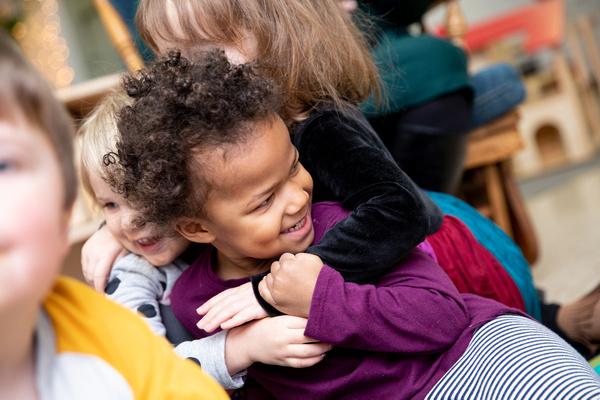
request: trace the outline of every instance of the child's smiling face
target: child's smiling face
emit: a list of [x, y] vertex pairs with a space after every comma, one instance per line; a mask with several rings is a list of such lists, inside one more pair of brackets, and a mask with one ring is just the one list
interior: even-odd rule
[[68, 248], [68, 221], [71, 210], [65, 209], [64, 185], [57, 157], [47, 137], [16, 117], [15, 122], [0, 120], [0, 276], [3, 288], [0, 292], [0, 309], [17, 306], [22, 303], [39, 302], [49, 289], [59, 271], [60, 266]]
[[247, 264], [249, 260], [263, 260], [278, 257], [284, 252], [301, 253], [311, 244], [314, 236], [311, 214], [312, 178], [299, 162], [297, 151], [291, 142], [287, 127], [278, 116], [254, 124], [249, 128], [255, 130], [244, 142], [221, 149], [208, 150], [198, 155], [204, 159], [201, 164], [209, 168], [210, 189], [203, 209], [203, 216], [192, 222], [178, 225], [191, 241], [210, 242], [229, 260], [240, 265]]
[[89, 178], [96, 200], [97, 204], [101, 206], [107, 227], [111, 233], [125, 249], [142, 257], [155, 266], [164, 266], [174, 261], [188, 246], [189, 242], [174, 230], [159, 229], [155, 224], [145, 224], [141, 226], [137, 222], [140, 216], [122, 197], [112, 191], [109, 185], [96, 173], [89, 171]]

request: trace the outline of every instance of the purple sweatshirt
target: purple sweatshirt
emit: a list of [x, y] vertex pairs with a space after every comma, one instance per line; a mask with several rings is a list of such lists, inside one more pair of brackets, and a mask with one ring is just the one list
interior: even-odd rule
[[[265, 365], [258, 363], [249, 368], [248, 375], [278, 399], [351, 399], [392, 398], [399, 399], [424, 398], [432, 387], [465, 351], [476, 329], [502, 314], [520, 312], [493, 301], [472, 295], [460, 294], [440, 267], [423, 251], [416, 249], [396, 268], [374, 285], [361, 285], [345, 282], [339, 273], [328, 266], [323, 267], [316, 283], [305, 335], [335, 346], [321, 362], [310, 368], [298, 369]], [[211, 262], [212, 248], [208, 247], [178, 279], [171, 294], [172, 308], [177, 317], [196, 338], [204, 337], [208, 334], [194, 326], [199, 319], [195, 309], [213, 296], [227, 289], [245, 283], [247, 279], [222, 281], [214, 272]], [[343, 219], [347, 213], [336, 203], [327, 202], [315, 204], [312, 212], [316, 242], [337, 222]]]

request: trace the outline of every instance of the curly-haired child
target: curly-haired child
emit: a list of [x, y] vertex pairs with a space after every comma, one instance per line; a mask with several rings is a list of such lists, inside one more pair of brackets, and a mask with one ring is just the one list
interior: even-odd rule
[[295, 369], [256, 364], [249, 367], [248, 376], [262, 386], [252, 386], [248, 397], [261, 399], [260, 387], [276, 398], [295, 399], [436, 398], [594, 398], [600, 395], [600, 380], [582, 358], [560, 338], [523, 314], [489, 299], [467, 294], [461, 295], [433, 259], [418, 248], [412, 251], [403, 262], [374, 284], [345, 283], [341, 275], [313, 254], [302, 253], [348, 215], [338, 204], [329, 202], [312, 205], [313, 182], [290, 139], [288, 129], [278, 114], [280, 110], [275, 91], [267, 79], [256, 76], [249, 65], [233, 66], [218, 52], [192, 63], [174, 53], [125, 83], [134, 103], [121, 112], [115, 162], [105, 168], [112, 186], [140, 209], [146, 223], [160, 222], [173, 225], [189, 240], [207, 245], [174, 285], [171, 297], [174, 314], [198, 339], [209, 334], [197, 328], [195, 307], [223, 291], [244, 284], [253, 275], [270, 270], [280, 278], [269, 275], [259, 284], [262, 295], [270, 301], [286, 279], [292, 295], [306, 296], [308, 321], [304, 335], [334, 346], [321, 362], [309, 368]]
[[[336, 0], [289, 1], [285, 0], [205, 0], [192, 2], [179, 0], [146, 0], [140, 2], [137, 16], [139, 30], [146, 42], [159, 54], [165, 54], [171, 47], [181, 48], [184, 55], [194, 55], [200, 50], [215, 47], [223, 48], [230, 59], [236, 62], [255, 61], [262, 74], [272, 77], [281, 91], [283, 105], [281, 114], [291, 133], [301, 161], [316, 181], [314, 195], [316, 201], [338, 201], [351, 211], [350, 216], [338, 224], [317, 244], [307, 250], [334, 266], [350, 282], [375, 282], [427, 236], [438, 229], [442, 219], [438, 209], [399, 168], [356, 105], [378, 89], [376, 69], [371, 59], [366, 41]], [[121, 249], [101, 230], [85, 247], [83, 253], [84, 273], [99, 289], [103, 288], [114, 257]]]
[[[251, 329], [245, 328], [243, 333], [238, 334], [235, 328], [229, 340], [225, 331], [201, 340], [195, 340], [180, 326], [172, 315], [169, 296], [173, 286], [181, 274], [188, 266], [197, 250], [171, 226], [140, 223], [141, 215], [121, 196], [113, 191], [106, 182], [104, 167], [113, 160], [119, 133], [117, 127], [117, 116], [120, 110], [132, 101], [125, 92], [117, 91], [106, 96], [82, 125], [78, 136], [81, 176], [84, 188], [102, 212], [106, 227], [127, 251], [115, 261], [105, 292], [111, 299], [139, 313], [157, 335], [164, 336], [175, 346], [176, 353], [199, 364], [225, 388], [234, 389], [243, 386], [246, 366], [238, 359], [277, 365], [309, 366], [321, 360], [321, 354], [329, 349], [328, 345], [306, 342], [301, 328], [305, 325], [306, 319], [288, 316], [269, 320], [256, 321]], [[229, 359], [225, 361], [225, 354], [230, 354]]]
[[172, 352], [167, 342], [155, 336], [130, 312], [102, 297], [82, 284], [67, 278], [58, 278], [59, 270], [68, 248], [68, 221], [77, 190], [77, 182], [72, 153], [73, 130], [70, 119], [65, 110], [53, 96], [50, 88], [27, 62], [6, 34], [0, 33], [0, 193], [0, 275], [4, 287], [0, 295], [0, 315], [3, 325], [0, 335], [0, 398], [5, 399], [172, 399], [226, 399], [224, 391], [190, 362], [182, 360]]

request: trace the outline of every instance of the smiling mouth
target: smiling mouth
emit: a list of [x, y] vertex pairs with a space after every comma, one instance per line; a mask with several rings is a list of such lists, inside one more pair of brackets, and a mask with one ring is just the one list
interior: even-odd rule
[[148, 247], [158, 243], [159, 239], [160, 238], [154, 237], [150, 237], [148, 238], [144, 238], [136, 240], [135, 243], [142, 247]]
[[297, 231], [303, 228], [307, 222], [308, 214], [308, 212], [301, 220], [291, 227], [283, 231], [283, 233], [289, 233]]

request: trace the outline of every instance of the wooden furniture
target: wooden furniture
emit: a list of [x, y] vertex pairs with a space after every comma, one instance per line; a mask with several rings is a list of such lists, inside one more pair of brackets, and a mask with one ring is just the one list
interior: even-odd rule
[[457, 46], [465, 49], [465, 36], [468, 30], [466, 19], [459, 4], [458, 0], [448, 0], [446, 3], [446, 11], [445, 26], [446, 32], [451, 41]]
[[[459, 190], [464, 199], [478, 209], [482, 214], [487, 216], [515, 240], [531, 265], [538, 258], [538, 248], [537, 239], [523, 200], [515, 180], [512, 168], [512, 160], [525, 145], [518, 129], [519, 113], [512, 112], [470, 133], [465, 162], [465, 170]], [[457, 0], [447, 0], [446, 33], [455, 44], [464, 45], [469, 49], [474, 45], [473, 40], [469, 44], [469, 30]]]
[[101, 20], [112, 42], [128, 70], [131, 72], [135, 72], [142, 68], [144, 64], [143, 60], [127, 27], [119, 14], [112, 5], [109, 0], [93, 0], [94, 4], [97, 10]]
[[[521, 54], [534, 54], [542, 50], [552, 57], [550, 63], [538, 72], [528, 74], [525, 80], [528, 90], [528, 99], [521, 107], [520, 131], [525, 141], [525, 149], [515, 158], [514, 167], [520, 177], [536, 175], [572, 163], [576, 163], [588, 160], [593, 156], [594, 148], [591, 136], [588, 132], [581, 100], [586, 100], [586, 96], [580, 96], [577, 89], [577, 84], [568, 61], [564, 54], [563, 45], [565, 35], [564, 0], [547, 0], [542, 2], [537, 2], [473, 26], [465, 35], [465, 41], [470, 51], [476, 51], [488, 47], [494, 42], [510, 36], [519, 35], [523, 43], [519, 47]], [[571, 45], [572, 58], [577, 59], [578, 51]]]
[[580, 17], [569, 27], [567, 35], [567, 43], [570, 51], [570, 55], [573, 62], [574, 78], [587, 122], [596, 148], [600, 147], [600, 44], [595, 33], [600, 23], [600, 13], [597, 12], [590, 15], [584, 15]]
[[121, 75], [119, 73], [93, 79], [85, 82], [60, 89], [56, 91], [57, 98], [65, 105], [70, 113], [77, 121], [85, 117], [105, 95], [119, 86]]
[[511, 161], [524, 146], [524, 141], [518, 130], [519, 115], [516, 111], [508, 114], [470, 133], [465, 162], [465, 171], [461, 185], [461, 195], [484, 215], [490, 218], [501, 228], [516, 241], [528, 261], [532, 264], [538, 257], [538, 247], [536, 235], [528, 215], [525, 204], [515, 180]]

